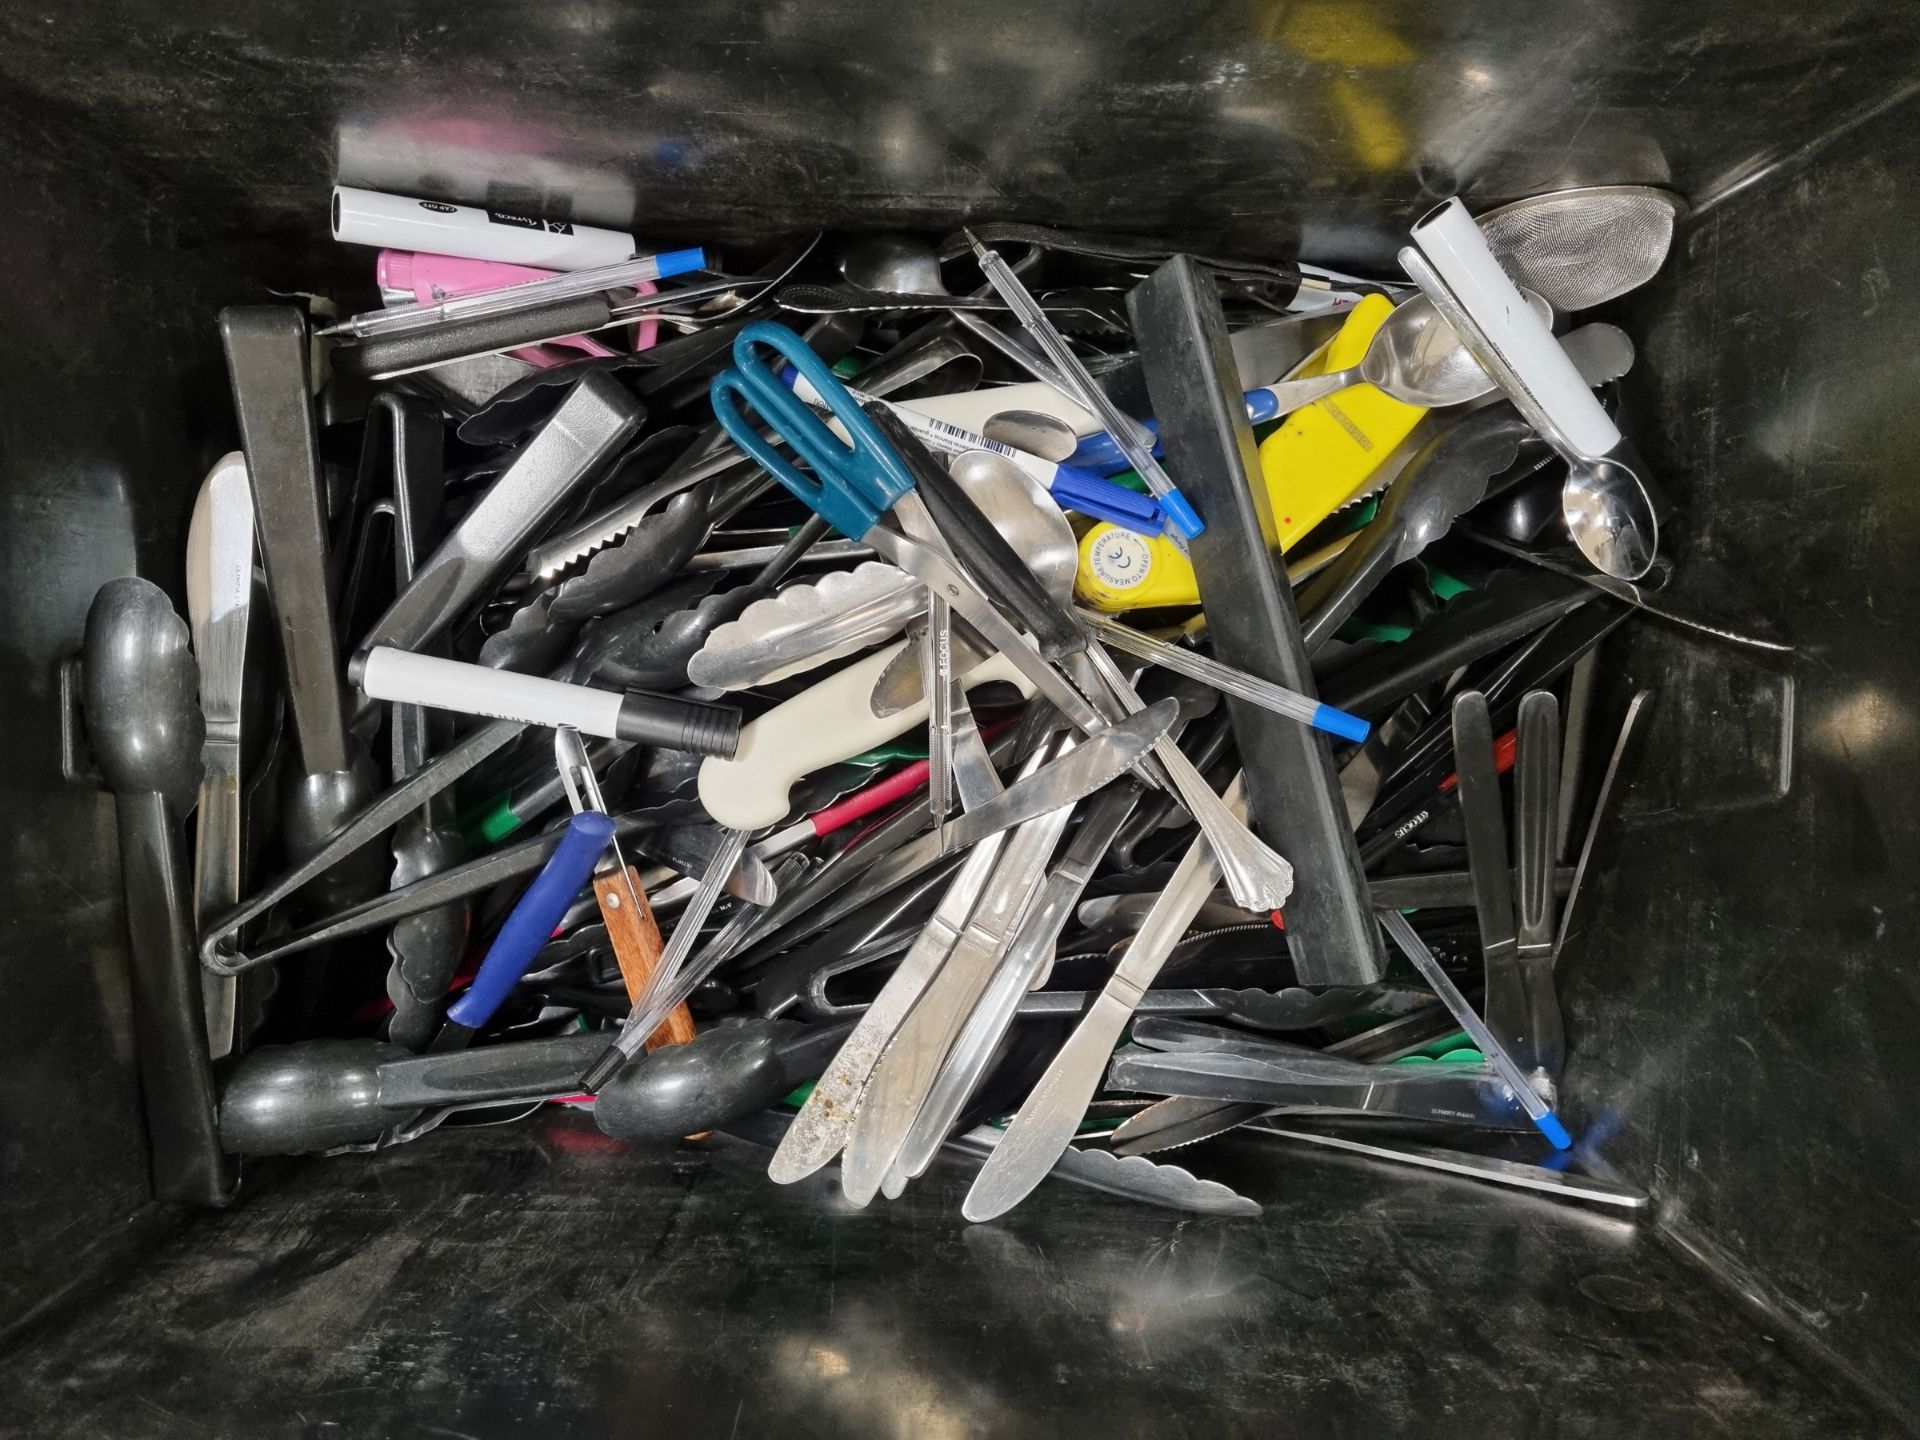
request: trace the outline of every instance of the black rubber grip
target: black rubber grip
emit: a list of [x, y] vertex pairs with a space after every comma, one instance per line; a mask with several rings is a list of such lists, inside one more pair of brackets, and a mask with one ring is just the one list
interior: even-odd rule
[[932, 518], [963, 569], [989, 597], [1004, 606], [1034, 635], [1041, 653], [1051, 661], [1086, 648], [1086, 638], [1076, 622], [1049, 593], [1000, 532], [931, 453], [887, 406], [871, 406], [867, 413], [901, 455]]
[[603, 328], [611, 322], [611, 302], [606, 294], [592, 294], [512, 314], [449, 324], [413, 334], [371, 339], [356, 345], [337, 345], [331, 357], [334, 368], [342, 374], [375, 379]]
[[645, 745], [731, 759], [737, 752], [742, 724], [742, 712], [736, 708], [644, 692], [629, 692], [623, 699], [615, 723], [618, 739]]

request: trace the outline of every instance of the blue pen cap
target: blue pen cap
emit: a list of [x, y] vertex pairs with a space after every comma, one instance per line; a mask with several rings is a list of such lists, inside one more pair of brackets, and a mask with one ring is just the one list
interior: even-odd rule
[[1170, 524], [1185, 538], [1191, 540], [1205, 531], [1205, 523], [1178, 489], [1174, 489], [1156, 497], [1162, 512]]
[[1311, 722], [1314, 728], [1354, 743], [1364, 743], [1370, 733], [1370, 722], [1326, 704], [1317, 704]]
[[683, 274], [707, 269], [707, 260], [703, 247], [661, 253], [654, 257], [658, 270], [658, 278], [669, 278]]

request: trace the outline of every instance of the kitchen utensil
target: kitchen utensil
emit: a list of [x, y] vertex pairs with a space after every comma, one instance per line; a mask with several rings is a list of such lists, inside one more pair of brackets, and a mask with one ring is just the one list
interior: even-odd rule
[[737, 618], [756, 601], [766, 598], [795, 565], [808, 556], [828, 526], [812, 515], [783, 544], [759, 554], [753, 577], [743, 584], [709, 594], [720, 577], [718, 572], [683, 577], [647, 599], [592, 624], [575, 648], [575, 679], [593, 678], [627, 689], [674, 690], [689, 682], [691, 663], [717, 628]]
[[223, 1206], [231, 1197], [238, 1180], [218, 1141], [202, 991], [192, 962], [194, 930], [176, 824], [202, 783], [205, 723], [197, 702], [197, 676], [186, 629], [160, 588], [142, 579], [125, 576], [102, 585], [88, 610], [83, 651], [84, 714], [92, 756], [113, 792], [124, 883], [138, 1069], [148, 1134], [151, 1177], [157, 1199], [199, 1206]]
[[467, 992], [448, 1007], [446, 1024], [432, 1044], [437, 1052], [461, 1047], [488, 1023], [514, 987], [519, 984], [579, 890], [585, 885], [615, 834], [615, 820], [604, 812], [586, 811], [572, 815], [545, 865], [518, 900], [492, 942]]
[[1094, 611], [1080, 609], [1076, 616], [1106, 643], [1136, 657], [1210, 685], [1221, 692], [1353, 743], [1364, 743], [1371, 729], [1368, 723], [1287, 688], [1270, 683], [1179, 646], [1156, 640]]
[[595, 1094], [594, 1121], [602, 1132], [616, 1139], [635, 1142], [664, 1141], [725, 1127], [742, 1116], [768, 1107], [819, 1072], [852, 1028], [852, 1022], [805, 1026], [781, 1020], [753, 1019], [712, 1026], [689, 1043], [654, 1052], [623, 1068]]
[[876, 561], [825, 575], [815, 582], [788, 586], [776, 596], [753, 603], [735, 620], [716, 628], [689, 666], [689, 677], [697, 684], [721, 690], [744, 689], [773, 682], [854, 653], [894, 636], [927, 605], [925, 586], [896, 566]]
[[1647, 722], [1656, 696], [1652, 690], [1641, 690], [1632, 697], [1609, 757], [1571, 881], [1565, 892], [1565, 903], [1554, 945], [1555, 961], [1568, 940], [1577, 901], [1589, 868], [1606, 869], [1612, 850], [1607, 827], [1618, 792], [1634, 770], [1648, 730]]
[[1644, 284], [1658, 272], [1669, 251], [1675, 226], [1688, 215], [1686, 201], [1672, 192], [1648, 186], [1618, 185], [1571, 188], [1521, 199], [1482, 214], [1476, 221], [1496, 259], [1515, 284], [1538, 293], [1560, 311], [1574, 311], [1600, 305]]
[[1104, 427], [1120, 446], [1158, 502], [1168, 522], [1189, 541], [1203, 531], [1205, 523], [1152, 456], [1152, 434], [1118, 410], [1090, 376], [1081, 361], [1004, 259], [968, 234], [974, 254], [994, 291], [1006, 302], [1063, 377], [1067, 378], [1076, 397], [1098, 417]]
[[[202, 964], [218, 973], [232, 973], [269, 964], [335, 940], [383, 928], [408, 916], [424, 913], [540, 869], [551, 855], [561, 833], [556, 830], [493, 849], [478, 858], [428, 875], [417, 881], [322, 916], [301, 927], [254, 942], [246, 953], [236, 949], [232, 932], [217, 930], [202, 939]], [[614, 817], [618, 833], [623, 839], [689, 819], [698, 811], [691, 803], [681, 801], [643, 810], [631, 810]]]
[[[530, 551], [525, 568], [539, 578], [546, 578], [620, 539], [663, 501], [700, 482], [752, 468], [752, 461], [743, 455], [716, 423], [705, 428], [663, 477]], [[978, 359], [951, 336], [934, 335], [903, 344], [864, 370], [862, 380], [867, 392], [880, 397], [928, 378], [946, 367], [971, 363], [977, 378]], [[822, 322], [807, 329], [808, 343], [829, 348], [828, 360], [838, 359], [852, 342], [830, 322]]]
[[[1047, 1178], [1065, 1180], [1099, 1192], [1177, 1211], [1227, 1218], [1255, 1218], [1263, 1212], [1260, 1204], [1220, 1182], [1198, 1178], [1182, 1168], [1137, 1157], [1120, 1157], [1103, 1148], [1067, 1146], [1058, 1157]], [[1004, 1132], [983, 1126], [944, 1141], [941, 1153], [958, 1152], [976, 1160], [987, 1157], [1005, 1139]]]
[[[1268, 489], [1259, 480], [1252, 433], [1234, 384], [1224, 322], [1211, 279], [1183, 257], [1158, 268], [1130, 297], [1148, 385], [1172, 460], [1214, 523], [1189, 547], [1201, 594], [1221, 597], [1209, 607], [1209, 632], [1216, 660], [1312, 697], [1317, 689], [1301, 637], [1295, 600], [1279, 578], [1266, 537], [1276, 533]], [[1249, 802], [1263, 837], [1295, 865], [1297, 884], [1285, 901], [1289, 949], [1300, 981], [1317, 984], [1372, 983], [1384, 970], [1385, 958], [1368, 914], [1364, 879], [1328, 745], [1309, 729], [1243, 702], [1230, 700], [1226, 708], [1245, 771]], [[1237, 884], [1233, 898], [1246, 909], [1274, 909]]]
[[363, 652], [379, 646], [416, 651], [487, 593], [522, 554], [531, 538], [639, 425], [644, 414], [625, 390], [601, 372], [590, 372], [580, 380], [548, 422], [435, 551], [359, 647]]
[[1563, 508], [1568, 527], [1581, 551], [1603, 572], [1629, 582], [1647, 573], [1658, 547], [1658, 514], [1643, 462], [1606, 413], [1545, 325], [1520, 303], [1517, 291], [1487, 249], [1485, 240], [1456, 198], [1423, 217], [1412, 229], [1417, 246], [1402, 250], [1401, 263], [1529, 422], [1568, 462]]
[[338, 342], [330, 358], [335, 372], [357, 379], [390, 380], [422, 371], [631, 324], [653, 322], [689, 332], [725, 323], [733, 309], [700, 314], [744, 287], [742, 277], [727, 277], [714, 281], [627, 296], [605, 291], [545, 303], [513, 313], [444, 323], [400, 335], [374, 337], [349, 344]]
[[724, 886], [744, 854], [749, 835], [745, 830], [729, 829], [699, 885], [679, 919], [670, 942], [643, 994], [636, 1001], [618, 1036], [582, 1075], [581, 1087], [591, 1094], [615, 1075], [621, 1066], [637, 1054], [674, 1007], [686, 997], [669, 994]]
[[[1362, 862], [1370, 868], [1412, 837], [1437, 817], [1458, 806], [1459, 773], [1453, 771], [1440, 780], [1431, 798], [1412, 814], [1392, 826], [1379, 828], [1361, 847]], [[1513, 767], [1517, 752], [1517, 734], [1508, 730], [1493, 741], [1495, 775], [1506, 775]]]
[[1107, 1081], [1116, 1090], [1209, 1099], [1317, 1114], [1336, 1112], [1499, 1129], [1528, 1128], [1525, 1112], [1508, 1094], [1498, 1073], [1479, 1063], [1443, 1062], [1413, 1066], [1360, 1064], [1293, 1047], [1277, 1048], [1270, 1054], [1182, 1049], [1163, 1051], [1135, 1047], [1119, 1051], [1114, 1057]]
[[[966, 564], [990, 575], [997, 597], [1017, 610], [1046, 649], [1061, 655], [1083, 650], [1094, 663], [1103, 658], [977, 508], [889, 411], [862, 412], [824, 364], [785, 327], [762, 323], [744, 330], [735, 345], [736, 367], [714, 378], [714, 409], [731, 435], [795, 494], [853, 538], [863, 539], [943, 596], [1077, 726], [1092, 735], [1105, 725], [1101, 712], [1007, 621], [977, 587], [940, 556], [879, 523], [881, 515], [896, 507], [966, 551]], [[1231, 818], [1178, 749], [1163, 737], [1153, 755], [1221, 853], [1237, 892], [1252, 905], [1263, 894], [1276, 906], [1291, 887], [1291, 875], [1282, 861]], [[833, 436], [753, 353], [757, 343], [786, 356], [855, 439], [850, 448]], [[762, 412], [778, 416], [778, 429], [812, 468], [805, 477], [747, 426], [737, 407], [737, 396], [751, 397]], [[713, 808], [707, 785], [710, 766], [702, 770], [702, 797]], [[939, 508], [942, 523], [936, 528], [927, 505]]]
[[[961, 933], [877, 1065], [863, 1093], [842, 1164], [842, 1189], [851, 1203], [865, 1205], [898, 1160], [908, 1175], [919, 1173], [901, 1152], [953, 1045], [1000, 964], [1031, 899], [1044, 880], [1046, 864], [1072, 813], [1064, 807], [1024, 823], [1010, 838]], [[929, 1155], [946, 1134], [966, 1096], [954, 1095], [951, 1115], [936, 1118], [930, 1125]]]
[[664, 511], [626, 535], [622, 541], [594, 553], [583, 572], [537, 592], [513, 611], [506, 625], [485, 639], [478, 657], [481, 663], [498, 669], [537, 672], [548, 668], [569, 649], [586, 621], [635, 604], [675, 577], [688, 558], [704, 544], [714, 522], [717, 501], [712, 484], [702, 484], [675, 495]]
[[[1026, 565], [1040, 585], [1062, 605], [1069, 603], [1077, 561], [1072, 529], [1030, 478], [995, 452], [973, 450], [954, 455], [947, 462], [949, 476], [964, 490]], [[917, 667], [904, 654], [898, 657], [872, 688], [867, 704], [874, 716], [892, 716], [924, 699]], [[991, 648], [967, 630], [956, 634], [954, 667], [968, 673], [991, 655]]]
[[[217, 462], [200, 489], [189, 526], [186, 570], [188, 615], [199, 676], [200, 706], [206, 722], [205, 773], [199, 788], [195, 845], [195, 921], [208, 920], [235, 907], [242, 896], [244, 850], [240, 796], [245, 655], [253, 588], [253, 502], [243, 454], [234, 451]], [[236, 978], [203, 974], [200, 981], [210, 1058], [222, 1059], [235, 1048]]]
[[[1136, 783], [1127, 780], [1106, 793], [1084, 819], [1066, 855], [1043, 883], [1026, 888], [1018, 927], [966, 1015], [901, 1144], [893, 1169], [910, 1178], [922, 1174], [992, 1065], [1013, 1016], [1047, 1014], [1047, 1006], [1029, 989], [1043, 981], [1052, 964], [1055, 942], [1072, 909], [1072, 901], [1086, 885], [1104, 850], [1142, 792]], [[1054, 836], [1041, 831], [1035, 838], [1050, 847]], [[1011, 849], [1002, 866], [1014, 865]], [[1079, 996], [1083, 1005], [1094, 997]], [[1066, 1012], [1078, 1016], [1079, 1006]]]
[[[443, 427], [438, 414], [417, 400], [389, 392], [374, 397], [368, 408], [361, 472], [389, 470], [392, 490], [392, 544], [396, 595], [410, 584], [420, 561], [436, 547], [444, 531]], [[387, 994], [394, 1007], [386, 1028], [386, 1038], [410, 1051], [424, 1051], [440, 1029], [445, 996], [467, 945], [469, 917], [467, 902], [460, 901], [400, 919], [388, 932]], [[466, 851], [453, 811], [452, 796], [443, 790], [397, 824], [390, 839], [394, 862], [389, 889], [400, 889], [462, 862]], [[395, 705], [390, 718], [393, 778], [399, 783], [429, 762], [435, 724], [421, 707]], [[444, 638], [431, 648], [444, 649]]]
[[[1134, 1003], [1145, 991], [1222, 873], [1204, 835], [1189, 847], [1143, 927], [1128, 948], [1091, 1012], [1081, 1021], [1014, 1118], [996, 1151], [976, 1178], [961, 1210], [966, 1219], [979, 1222], [1006, 1212], [1032, 1191], [1068, 1145], [1106, 1069], [1106, 1062], [1132, 1014]], [[1223, 802], [1237, 811], [1243, 809], [1239, 777], [1224, 794]]]
[[361, 658], [359, 683], [368, 697], [548, 726], [569, 725], [587, 734], [729, 758], [738, 746], [741, 713], [736, 709], [670, 696], [609, 691], [418, 654], [384, 645], [372, 648]]
[[[278, 626], [290, 708], [303, 765], [285, 805], [284, 826], [287, 847], [296, 858], [311, 855], [371, 796], [374, 782], [369, 758], [349, 741], [343, 713], [333, 619], [328, 594], [326, 521], [309, 390], [309, 339], [303, 314], [287, 306], [228, 307], [220, 313], [220, 327], [254, 502], [254, 522]], [[378, 852], [352, 851], [352, 863], [331, 872], [321, 887], [322, 903], [340, 903], [370, 892], [380, 884]]]
[[991, 876], [1002, 849], [1001, 837], [991, 837], [972, 848], [926, 925], [817, 1082], [774, 1155], [767, 1174], [777, 1183], [790, 1184], [821, 1168], [842, 1150], [851, 1132], [864, 1091], [885, 1050], [912, 1011], [960, 935]]
[[1641, 582], [1631, 582], [1562, 561], [1469, 526], [1460, 526], [1458, 532], [1475, 542], [1548, 571], [1573, 578], [1603, 594], [1622, 601], [1647, 614], [1722, 641], [1774, 654], [1791, 654], [1794, 646], [1751, 629], [1737, 629], [1716, 619], [1705, 618], [1689, 608], [1677, 608], [1666, 600], [1662, 590], [1671, 568], [1664, 557], [1657, 557]]
[[391, 1044], [373, 1039], [320, 1039], [263, 1047], [244, 1058], [228, 1078], [219, 1100], [219, 1139], [229, 1152], [242, 1155], [302, 1154], [376, 1142], [422, 1110], [526, 1099], [554, 1098], [575, 1092], [579, 1070], [601, 1049], [601, 1038], [590, 1034], [480, 1047], [459, 1052], [414, 1056]]
[[[1559, 1007], [1552, 980], [1551, 928], [1548, 871], [1551, 807], [1528, 822], [1531, 855], [1522, 850], [1521, 875], [1534, 897], [1535, 950], [1528, 964], [1520, 959], [1512, 869], [1486, 695], [1475, 690], [1456, 695], [1452, 708], [1454, 751], [1485, 971], [1485, 1021], [1515, 1065], [1547, 1094], [1565, 1056]], [[1552, 747], [1552, 763], [1557, 767], [1557, 703], [1537, 690], [1520, 701], [1523, 718], [1531, 705], [1535, 770], [1544, 761], [1543, 747]], [[1526, 788], [1537, 811], [1544, 785], [1538, 773], [1529, 782], [1525, 774], [1517, 774], [1516, 791]], [[1556, 736], [1543, 742], [1540, 726], [1552, 725]]]
[[[1005, 881], [988, 897], [988, 881], [1002, 849], [1002, 831], [977, 842], [935, 912], [822, 1081], [821, 1100], [802, 1109], [806, 1121], [778, 1162], [773, 1178], [785, 1184], [824, 1165], [847, 1139], [861, 1094], [887, 1046], [911, 1014], [931, 1016], [918, 1025], [933, 1037], [911, 1052], [933, 1070], [897, 1082], [902, 1090], [930, 1082], [967, 1013], [947, 1014], [949, 1006], [971, 1005], [968, 995], [986, 982], [982, 973], [999, 954], [1006, 926], [1024, 910], [1019, 883], [1022, 874], [1037, 873], [1072, 803], [1057, 788], [1050, 804], [1031, 807], [1033, 830], [1021, 830], [1009, 852]], [[1079, 771], [1091, 750], [1107, 748], [1134, 720], [1108, 729], [1061, 758], [1029, 772], [1007, 795], [1055, 777]], [[868, 1160], [854, 1183], [870, 1198], [893, 1156], [889, 1153]], [[931, 1004], [924, 993], [943, 964], [956, 978], [941, 990], [960, 993], [959, 999]], [[1178, 711], [1170, 699], [1134, 718], [1148, 721], [1154, 733], [1164, 733]], [[974, 808], [953, 827], [956, 831], [992, 812], [1007, 796]], [[882, 1138], [874, 1148], [895, 1149], [906, 1134], [904, 1128]], [[913, 1106], [897, 1124], [910, 1123], [919, 1106], [908, 1095], [900, 1107]], [[1072, 786], [1082, 796], [1097, 787], [1080, 780]], [[1103, 784], [1121, 774], [1120, 768], [1107, 766]]]
[[[1428, 298], [1417, 294], [1397, 305], [1375, 333], [1360, 363], [1329, 373], [1280, 382], [1246, 393], [1250, 420], [1260, 424], [1362, 382], [1405, 404], [1430, 408], [1464, 403], [1491, 392], [1495, 384]], [[1550, 322], [1551, 310], [1539, 296], [1528, 295], [1524, 301], [1544, 323]]]
[[518, 721], [499, 721], [463, 736], [427, 765], [380, 794], [330, 836], [326, 842], [233, 911], [202, 928], [199, 951], [203, 966], [217, 974], [230, 974], [262, 962], [238, 953], [240, 931], [300, 889], [353, 855], [519, 735], [525, 727]]
[[[1143, 1160], [1147, 1169], [1098, 1149], [1068, 1149], [1048, 1178], [1177, 1212], [1217, 1216], [1253, 1216], [1260, 1213], [1259, 1204], [1218, 1182], [1200, 1179], [1178, 1166]], [[726, 1125], [725, 1133], [770, 1150], [778, 1147], [793, 1124], [772, 1111], [761, 1111]], [[961, 1166], [976, 1169], [999, 1141], [1000, 1132], [984, 1125], [947, 1140], [940, 1153]]]
[[1495, 574], [1482, 589], [1458, 597], [1408, 639], [1352, 663], [1327, 678], [1323, 687], [1326, 703], [1363, 716], [1381, 715], [1427, 686], [1546, 629], [1589, 604], [1595, 593], [1566, 578], [1539, 571], [1514, 568]]
[[[853, 286], [877, 293], [937, 296], [949, 296], [942, 277], [940, 259], [931, 246], [914, 237], [894, 234], [864, 236], [847, 247], [840, 264], [841, 275]], [[952, 312], [953, 322], [1036, 378], [1069, 396], [1074, 393], [1072, 384], [1049, 362], [1018, 344], [983, 315], [958, 308]], [[981, 299], [988, 293], [985, 289], [968, 298]]]
[[[597, 904], [631, 1003], [645, 993], [665, 946], [637, 874], [623, 854], [617, 837], [612, 836], [594, 868], [592, 884]], [[576, 815], [587, 812], [609, 814], [579, 732], [565, 726], [555, 729], [555, 760], [571, 807]], [[670, 1013], [667, 1023], [647, 1041], [648, 1048], [688, 1043], [695, 1034], [692, 1014], [683, 1005]]]
[[1378, 911], [1382, 926], [1451, 1012], [1524, 1109], [1534, 1124], [1557, 1150], [1572, 1149], [1572, 1139], [1547, 1101], [1537, 1093], [1494, 1035], [1437, 962], [1406, 918], [1394, 910]]
[[[1191, 1145], [1277, 1112], [1277, 1108], [1261, 1102], [1240, 1102], [1188, 1096], [1172, 1096], [1141, 1109], [1115, 1129], [1110, 1139], [1118, 1154], [1142, 1155]], [[1325, 1047], [1318, 1055], [1381, 1066], [1419, 1051], [1459, 1028], [1449, 1011], [1438, 1000]]]
[[[1158, 534], [1164, 521], [1157, 501], [1090, 472], [1041, 458], [1014, 446], [924, 414], [911, 405], [886, 402], [859, 388], [848, 391], [863, 407], [883, 404], [934, 453], [951, 456], [982, 450], [997, 454], [1018, 466], [1045, 489], [1059, 508], [1073, 510], [1150, 534]], [[796, 375], [791, 381], [797, 395], [811, 405], [821, 402], [804, 379]], [[1035, 416], [1043, 424], [1049, 417]], [[1005, 423], [1005, 415], [995, 417]]]
[[1523, 696], [1519, 711], [1514, 811], [1515, 909], [1518, 966], [1527, 998], [1527, 1027], [1538, 1067], [1557, 1083], [1565, 1066], [1565, 1042], [1562, 1012], [1554, 985], [1556, 910], [1553, 881], [1555, 836], [1560, 768], [1559, 702], [1551, 692], [1535, 691]]
[[[954, 784], [956, 700], [964, 707], [966, 698], [954, 680], [949, 607], [939, 597], [929, 595], [920, 643], [923, 690], [929, 701], [928, 806], [937, 843], [943, 854], [947, 849], [946, 822], [952, 806]], [[991, 798], [1000, 788], [997, 774], [985, 756], [969, 710], [965, 712], [977, 763], [970, 776], [976, 797], [982, 802]]]
[[1025, 448], [1063, 461], [1075, 448], [1062, 443], [1065, 437], [1078, 437], [1100, 431], [1101, 421], [1076, 400], [1040, 380], [986, 388], [964, 393], [904, 400], [902, 407], [961, 430], [1018, 445], [1018, 438], [1029, 441]]
[[1647, 1209], [1652, 1198], [1644, 1191], [1612, 1181], [1460, 1151], [1410, 1144], [1383, 1145], [1256, 1121], [1248, 1127], [1253, 1133], [1278, 1137], [1392, 1162], [1542, 1193], [1560, 1199], [1585, 1201], [1635, 1211]]
[[1308, 585], [1299, 597], [1304, 642], [1310, 655], [1320, 651], [1394, 567], [1412, 559], [1448, 532], [1456, 518], [1484, 497], [1488, 479], [1508, 468], [1530, 429], [1510, 404], [1489, 405], [1446, 429], [1424, 444], [1390, 487], [1374, 519], [1333, 565]]

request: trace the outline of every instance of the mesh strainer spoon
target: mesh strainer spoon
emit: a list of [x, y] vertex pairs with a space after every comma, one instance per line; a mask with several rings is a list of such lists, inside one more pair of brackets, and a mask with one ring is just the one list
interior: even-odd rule
[[1590, 308], [1637, 288], [1655, 275], [1668, 255], [1676, 223], [1686, 215], [1686, 201], [1671, 192], [1650, 186], [1618, 185], [1569, 189], [1526, 198], [1482, 214], [1476, 221], [1498, 261], [1517, 285], [1538, 294], [1562, 312]]

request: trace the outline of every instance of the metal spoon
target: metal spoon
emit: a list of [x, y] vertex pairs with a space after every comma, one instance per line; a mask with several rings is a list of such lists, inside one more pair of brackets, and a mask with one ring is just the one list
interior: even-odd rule
[[191, 802], [202, 778], [205, 723], [197, 703], [198, 675], [185, 626], [160, 588], [134, 576], [103, 584], [89, 609], [84, 642], [84, 704], [89, 744], [115, 796], [127, 917], [138, 1055], [155, 1193], [162, 1200], [199, 1205], [224, 1205], [237, 1179], [218, 1142], [200, 979], [194, 958], [189, 889], [177, 822]]
[[598, 1128], [611, 1137], [629, 1141], [670, 1140], [719, 1127], [773, 1104], [799, 1084], [818, 1075], [853, 1028], [855, 1021], [804, 1027], [789, 1021], [755, 1019], [710, 1028], [686, 1045], [662, 1048], [628, 1065], [597, 1092], [594, 1116]]
[[[1377, 330], [1360, 363], [1339, 371], [1275, 384], [1255, 393], [1271, 395], [1277, 406], [1273, 414], [1287, 413], [1358, 383], [1369, 383], [1399, 401], [1428, 408], [1463, 403], [1491, 392], [1496, 385], [1427, 296], [1416, 296], [1398, 305]], [[1543, 321], [1551, 322], [1551, 310], [1538, 296], [1527, 295], [1528, 302]]]
[[[1651, 568], [1658, 545], [1658, 512], [1638, 451], [1607, 421], [1595, 431], [1610, 431], [1615, 438], [1604, 454], [1590, 454], [1575, 443], [1542, 398], [1536, 383], [1542, 376], [1523, 374], [1419, 249], [1409, 245], [1400, 252], [1399, 261], [1532, 425], [1567, 460], [1568, 472], [1562, 493], [1562, 511], [1576, 544], [1597, 569], [1620, 580], [1637, 581]], [[1582, 391], [1583, 404], [1593, 399]], [[1530, 339], [1524, 329], [1515, 333]]]

